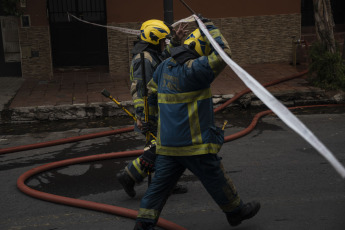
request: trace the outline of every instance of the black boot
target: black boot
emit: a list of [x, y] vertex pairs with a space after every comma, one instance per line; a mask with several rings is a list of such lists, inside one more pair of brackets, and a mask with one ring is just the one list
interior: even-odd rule
[[123, 171], [117, 174], [117, 178], [120, 183], [121, 184], [125, 191], [130, 197], [134, 197], [136, 194], [135, 190], [134, 189], [135, 181], [130, 177], [126, 171]]
[[228, 222], [229, 222], [231, 226], [236, 226], [240, 224], [244, 220], [251, 218], [256, 215], [260, 208], [260, 203], [256, 201], [252, 201], [252, 202], [245, 204], [237, 211], [234, 213], [228, 213], [226, 214]]
[[172, 194], [181, 194], [186, 193], [188, 192], [188, 188], [187, 187], [180, 184], [176, 184], [172, 191]]

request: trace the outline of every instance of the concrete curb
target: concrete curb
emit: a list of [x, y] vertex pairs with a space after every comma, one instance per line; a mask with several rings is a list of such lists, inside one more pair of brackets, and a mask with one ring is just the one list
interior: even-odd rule
[[[61, 120], [67, 120], [90, 119], [106, 117], [112, 117], [116, 116], [121, 117], [129, 116], [113, 102], [108, 102], [106, 103], [78, 104], [72, 105], [47, 106], [27, 107], [21, 107], [10, 109], [5, 109], [2, 113], [2, 117], [0, 123], [11, 123], [32, 122]], [[338, 104], [345, 103], [345, 92], [339, 92], [330, 94], [320, 89], [314, 89], [314, 90], [279, 92], [272, 93], [272, 95], [282, 102], [286, 107], [306, 105], [329, 104]], [[264, 108], [266, 107], [252, 92], [243, 96], [234, 103], [229, 106], [231, 108], [235, 107], [246, 108]], [[228, 95], [214, 95], [213, 99], [214, 109], [228, 100], [234, 97], [233, 93]], [[124, 101], [120, 103], [133, 114], [134, 110], [132, 101]]]
[[[48, 106], [50, 105], [31, 107], [20, 107], [11, 109], [7, 109], [7, 111], [3, 111], [2, 122], [37, 122], [42, 121], [65, 120], [92, 119], [100, 117], [125, 116], [129, 116], [113, 102], [108, 102], [106, 103], [78, 104], [70, 105]], [[133, 105], [130, 101], [121, 102], [124, 107], [133, 113]]]

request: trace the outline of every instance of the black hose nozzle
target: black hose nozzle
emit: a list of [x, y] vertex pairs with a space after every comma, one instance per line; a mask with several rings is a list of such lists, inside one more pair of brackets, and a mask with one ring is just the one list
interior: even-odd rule
[[102, 92], [101, 92], [103, 96], [108, 97], [106, 98], [110, 98], [110, 93], [105, 89], [104, 88]]

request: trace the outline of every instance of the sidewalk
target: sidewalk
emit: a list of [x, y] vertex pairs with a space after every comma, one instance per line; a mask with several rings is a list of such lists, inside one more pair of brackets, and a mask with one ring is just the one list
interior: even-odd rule
[[[45, 120], [74, 119], [92, 118], [110, 116], [126, 115], [116, 104], [109, 99], [104, 97], [101, 93], [102, 89], [107, 89], [111, 94], [115, 98], [124, 106], [131, 111], [133, 111], [130, 90], [130, 82], [128, 73], [112, 75], [103, 71], [91, 71], [87, 69], [73, 69], [67, 72], [60, 71], [54, 74], [54, 78], [49, 81], [15, 78], [0, 78], [1, 102], [1, 122], [27, 122]], [[275, 85], [267, 88], [272, 94], [288, 106], [292, 106], [309, 104], [342, 103], [345, 101], [344, 95], [329, 95], [323, 90], [310, 86], [305, 76], [299, 78]], [[262, 84], [298, 73], [298, 69], [287, 63], [270, 63], [266, 64], [257, 64], [241, 66], [251, 75]], [[246, 88], [244, 84], [228, 66], [215, 81], [211, 87], [214, 98], [214, 102], [215, 106], [225, 101]], [[238, 106], [263, 106], [261, 102], [252, 94], [248, 94], [243, 101], [236, 102]], [[13, 83], [14, 86], [9, 87], [9, 83]]]

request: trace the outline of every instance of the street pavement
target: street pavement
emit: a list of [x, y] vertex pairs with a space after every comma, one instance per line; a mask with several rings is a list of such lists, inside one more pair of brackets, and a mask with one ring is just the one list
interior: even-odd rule
[[[256, 217], [233, 229], [279, 230], [301, 229], [325, 230], [323, 229], [342, 230], [344, 226], [345, 189], [344, 182], [327, 161], [323, 158], [308, 144], [273, 115], [265, 117], [251, 133], [241, 138], [225, 144], [220, 152], [227, 174], [231, 176], [242, 198], [246, 201], [254, 199], [261, 201], [262, 209]], [[20, 78], [0, 78], [1, 87], [2, 121], [0, 141], [0, 149], [54, 140], [120, 128], [134, 123], [115, 104], [102, 96], [100, 92], [105, 88], [117, 99], [128, 108], [132, 106], [129, 92], [130, 82], [127, 74], [110, 75], [106, 73], [82, 70], [57, 73], [51, 80], [27, 80]], [[55, 146], [0, 155], [0, 200], [1, 206], [0, 225], [3, 230], [14, 230], [83, 229], [87, 230], [102, 229], [133, 229], [134, 220], [124, 217], [47, 202], [26, 195], [16, 188], [16, 182], [20, 175], [38, 166], [60, 160], [105, 153], [142, 149], [145, 141], [132, 132]], [[137, 187], [137, 196], [133, 199], [126, 196], [114, 177], [132, 158], [123, 158], [72, 165], [47, 171], [29, 179], [26, 183], [31, 188], [44, 192], [138, 210], [141, 198], [147, 187], [146, 181]], [[225, 217], [196, 178], [189, 171], [180, 180], [190, 189], [187, 194], [171, 195], [161, 216], [188, 229], [213, 230], [230, 229]], [[333, 111], [319, 109], [308, 115], [297, 115], [334, 153], [343, 165], [345, 161], [344, 149], [345, 119], [343, 107], [339, 107]], [[318, 104], [343, 103], [343, 94], [339, 92], [329, 92], [310, 86], [305, 76], [266, 88], [287, 106]], [[242, 67], [262, 84], [296, 74], [302, 70], [285, 63], [269, 63], [242, 66]], [[215, 107], [246, 88], [242, 81], [227, 67], [212, 85]], [[226, 136], [235, 133], [247, 127], [252, 117], [246, 109], [242, 109], [215, 114], [219, 126], [225, 119], [230, 121], [226, 128]], [[231, 105], [243, 108], [263, 107], [262, 103], [250, 93]], [[87, 122], [87, 128], [78, 126], [88, 118], [111, 119], [117, 121], [115, 125], [90, 128], [91, 122]], [[21, 123], [34, 121], [39, 123]]]
[[[220, 152], [226, 173], [232, 178], [243, 201], [259, 200], [262, 206], [257, 216], [233, 228], [229, 226], [224, 215], [210, 197], [198, 179], [187, 170], [179, 182], [189, 189], [188, 193], [170, 196], [161, 216], [189, 230], [223, 230], [227, 229], [250, 230], [326, 230], [343, 230], [345, 225], [345, 186], [344, 181], [329, 163], [312, 147], [274, 115], [263, 117], [252, 132], [243, 137], [224, 144]], [[40, 166], [67, 159], [113, 152], [143, 149], [144, 141], [133, 132], [42, 148], [0, 155], [0, 225], [2, 230], [73, 230], [77, 229], [90, 230], [132, 230], [134, 225], [134, 220], [120, 216], [46, 201], [26, 195], [16, 187], [16, 180], [24, 173]], [[133, 157], [102, 160], [74, 164], [45, 171], [30, 178], [25, 182], [30, 188], [47, 193], [137, 210], [141, 199], [147, 188], [147, 180], [136, 187], [137, 197], [129, 198], [122, 189], [116, 179], [116, 173], [123, 169]], [[297, 117], [332, 151], [340, 162], [344, 165], [345, 161], [344, 143], [345, 129], [345, 111], [343, 107], [319, 108], [296, 113]], [[42, 128], [42, 124], [14, 126], [6, 134], [1, 136], [0, 143], [1, 148], [36, 143], [121, 128], [133, 122], [113, 118], [123, 125], [110, 127], [88, 128], [77, 128], [78, 122], [69, 123], [64, 130], [60, 130], [65, 121], [50, 125], [39, 131], [35, 130]], [[226, 119], [230, 121], [225, 130], [226, 136], [236, 133], [247, 127], [253, 115], [245, 111], [237, 111], [237, 113], [216, 113], [216, 120], [219, 125]]]
[[[9, 122], [33, 122], [49, 120], [67, 120], [117, 116], [126, 116], [126, 114], [112, 101], [101, 94], [102, 89], [107, 89], [113, 97], [129, 110], [133, 112], [133, 106], [130, 93], [130, 82], [128, 73], [122, 73], [112, 75], [101, 69], [75, 68], [70, 68], [67, 70], [60, 70], [55, 73], [52, 79], [43, 79], [0, 78], [0, 99], [1, 118], [0, 122], [4, 123]], [[311, 86], [306, 79], [306, 75], [298, 78], [274, 85], [267, 88], [270, 92], [287, 106], [291, 106], [311, 104], [343, 103], [345, 100], [344, 92], [327, 92], [321, 89]], [[306, 68], [303, 65], [295, 67], [287, 63], [264, 63], [260, 64], [243, 65], [243, 69], [253, 76], [257, 81], [263, 84], [278, 80], [282, 78], [297, 74]], [[244, 84], [228, 66], [211, 85], [212, 92], [214, 96], [214, 105], [217, 106], [223, 103], [246, 88]], [[253, 94], [248, 94], [231, 106], [250, 107], [264, 106]]]

